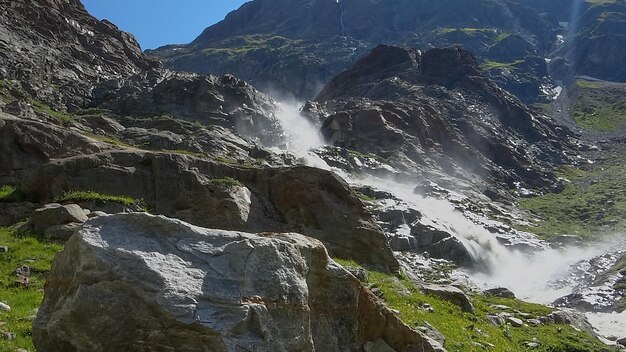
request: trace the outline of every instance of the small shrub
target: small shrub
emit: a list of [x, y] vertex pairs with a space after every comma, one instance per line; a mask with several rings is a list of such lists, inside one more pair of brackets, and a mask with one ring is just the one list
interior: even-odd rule
[[229, 177], [225, 177], [227, 178], [221, 178], [213, 179], [209, 180], [209, 183], [216, 185], [224, 186], [228, 186], [243, 187], [243, 183], [236, 179]]
[[97, 204], [105, 204], [111, 202], [121, 204], [125, 206], [130, 206], [134, 205], [145, 209], [145, 201], [126, 196], [114, 195], [107, 195], [91, 191], [68, 191], [61, 196], [55, 199], [55, 201], [60, 203], [73, 202], [94, 202]]

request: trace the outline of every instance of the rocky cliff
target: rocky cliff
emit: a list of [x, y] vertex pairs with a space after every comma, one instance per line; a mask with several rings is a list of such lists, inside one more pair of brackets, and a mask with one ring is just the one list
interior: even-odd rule
[[[0, 112], [0, 184], [17, 188], [23, 197], [19, 199], [37, 202], [54, 200], [71, 191], [85, 191], [143, 199], [154, 212], [184, 219], [198, 225], [250, 231], [306, 231], [328, 239], [327, 244], [333, 255], [368, 262], [384, 271], [396, 271], [398, 265], [385, 241], [382, 231], [348, 185], [327, 171], [293, 167], [296, 157], [272, 153], [262, 146], [280, 144], [282, 131], [276, 116], [277, 108], [273, 99], [233, 76], [201, 76], [164, 71], [156, 63], [145, 58], [131, 36], [91, 17], [78, 2], [50, 2], [42, 0], [6, 3], [4, 16], [26, 19], [6, 29], [12, 46], [27, 46], [35, 37], [39, 41], [38, 50], [47, 53], [47, 65], [37, 61], [40, 56], [22, 55], [7, 49], [3, 53], [2, 72], [8, 73], [1, 86], [4, 113]], [[42, 86], [56, 84], [56, 75], [66, 71], [67, 65], [85, 73], [75, 81], [82, 93], [67, 85], [53, 86], [60, 100], [58, 108], [40, 94]], [[52, 23], [69, 25], [55, 31], [45, 30], [37, 23], [43, 19]], [[105, 72], [87, 71], [99, 60], [110, 63]], [[356, 250], [341, 239], [352, 235], [361, 248]], [[22, 76], [15, 68], [28, 66], [32, 76]], [[368, 252], [379, 259], [352, 258]], [[118, 43], [114, 46], [103, 49], [109, 42]], [[12, 207], [26, 211], [30, 207]]]

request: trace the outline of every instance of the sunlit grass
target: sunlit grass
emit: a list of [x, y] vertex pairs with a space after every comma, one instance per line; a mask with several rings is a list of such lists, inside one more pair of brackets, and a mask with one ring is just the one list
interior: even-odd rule
[[[0, 351], [13, 351], [18, 348], [34, 351], [31, 334], [32, 322], [43, 297], [43, 287], [46, 275], [50, 268], [53, 257], [62, 249], [62, 245], [45, 241], [39, 238], [26, 235], [18, 235], [14, 228], [0, 228], [0, 246], [8, 246], [8, 252], [0, 252], [0, 300], [12, 307], [10, 312], [0, 310], [0, 321], [6, 324], [0, 326], [0, 333], [10, 333], [15, 334], [15, 340], [0, 339]], [[27, 265], [32, 269], [28, 287], [16, 282], [17, 276], [12, 273], [21, 265]]]
[[[535, 326], [525, 325], [521, 327], [503, 326], [495, 326], [487, 321], [486, 315], [501, 312], [492, 305], [505, 305], [511, 308], [511, 312], [520, 311], [535, 317], [546, 316], [554, 310], [541, 305], [528, 303], [514, 299], [477, 295], [470, 296], [476, 309], [476, 314], [465, 312], [459, 307], [445, 300], [422, 293], [412, 282], [402, 275], [394, 276], [369, 270], [367, 285], [380, 289], [383, 299], [390, 308], [399, 311], [400, 318], [409, 326], [416, 327], [429, 323], [445, 336], [446, 340], [444, 347], [450, 352], [477, 352], [481, 351], [518, 352], [530, 350], [525, 344], [536, 338], [541, 345], [532, 351], [589, 352], [616, 351], [585, 332], [579, 331], [568, 325], [560, 324], [550, 324]], [[334, 259], [340, 264], [350, 267], [359, 267], [355, 262], [338, 259]], [[435, 310], [431, 312], [422, 308], [425, 303]]]

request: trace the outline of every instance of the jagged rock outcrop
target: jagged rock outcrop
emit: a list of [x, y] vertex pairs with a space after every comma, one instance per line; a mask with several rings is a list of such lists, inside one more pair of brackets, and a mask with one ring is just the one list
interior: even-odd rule
[[466, 180], [489, 178], [505, 184], [510, 188], [539, 186], [549, 188], [556, 184], [556, 178], [547, 170], [554, 164], [568, 160], [563, 151], [568, 149], [568, 132], [555, 125], [546, 117], [534, 114], [518, 100], [481, 75], [475, 59], [469, 52], [457, 47], [431, 50], [423, 52], [413, 49], [381, 45], [348, 70], [335, 78], [322, 90], [315, 102], [308, 104], [304, 109], [322, 119], [322, 132], [331, 143], [366, 154], [374, 154], [384, 158], [399, 170], [411, 170], [418, 173], [426, 168], [437, 169], [444, 174]]
[[109, 109], [123, 116], [153, 117], [165, 115], [172, 116], [209, 126], [220, 126], [228, 128], [242, 136], [258, 140], [266, 145], [278, 145], [282, 140], [282, 130], [276, 114], [277, 108], [272, 98], [259, 92], [247, 83], [231, 75], [217, 76], [202, 76], [165, 72], [151, 72], [158, 77], [153, 81], [147, 80], [142, 76], [119, 80], [111, 80], [97, 87], [95, 91], [93, 104], [102, 109]]
[[7, 184], [16, 183], [28, 177], [32, 171], [44, 163], [56, 158], [62, 158], [85, 154], [95, 153], [107, 149], [106, 145], [72, 131], [59, 128], [43, 122], [25, 120], [0, 112], [0, 184]]
[[445, 351], [435, 341], [405, 325], [350, 273], [330, 260], [323, 246], [319, 241], [295, 234], [262, 233], [258, 235], [197, 228], [176, 220], [136, 213], [100, 217], [89, 221], [78, 230], [55, 260], [45, 287], [45, 297], [33, 326], [34, 341], [38, 351], [65, 351], [69, 352], [170, 350], [187, 351], [238, 351], [242, 348], [258, 351], [362, 351], [364, 347], [383, 343], [397, 352], [422, 351]]
[[98, 82], [112, 78], [127, 77], [142, 71], [159, 68], [160, 64], [145, 57], [133, 36], [120, 30], [113, 24], [107, 21], [100, 21], [89, 15], [79, 0], [2, 0], [0, 4], [0, 39], [0, 54], [0, 80], [17, 80], [31, 97], [56, 108], [73, 110], [86, 105], [91, 101], [91, 88]]
[[[182, 219], [201, 226], [250, 231], [292, 231], [304, 233], [322, 240], [333, 255], [348, 258], [385, 270], [395, 271], [398, 267], [381, 230], [346, 183], [330, 172], [304, 167], [277, 169], [238, 168], [184, 155], [142, 152], [116, 151], [58, 160], [43, 165], [34, 176], [22, 185], [21, 191], [38, 199], [53, 199], [68, 190], [90, 190], [106, 194], [121, 194], [144, 200], [154, 212]], [[219, 182], [227, 177], [237, 180], [240, 184], [225, 185]]]

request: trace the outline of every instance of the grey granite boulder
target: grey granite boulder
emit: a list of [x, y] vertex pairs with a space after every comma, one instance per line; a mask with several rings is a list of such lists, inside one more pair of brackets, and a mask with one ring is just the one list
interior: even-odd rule
[[33, 337], [37, 351], [95, 352], [100, 351], [289, 351], [363, 351], [365, 346], [386, 345], [398, 352], [421, 351], [445, 351], [435, 341], [405, 325], [352, 275], [329, 258], [322, 242], [296, 234], [262, 233], [258, 234], [198, 228], [181, 221], [140, 213], [96, 217], [86, 222], [67, 243], [65, 249], [55, 259], [46, 283], [44, 300], [33, 325]]

